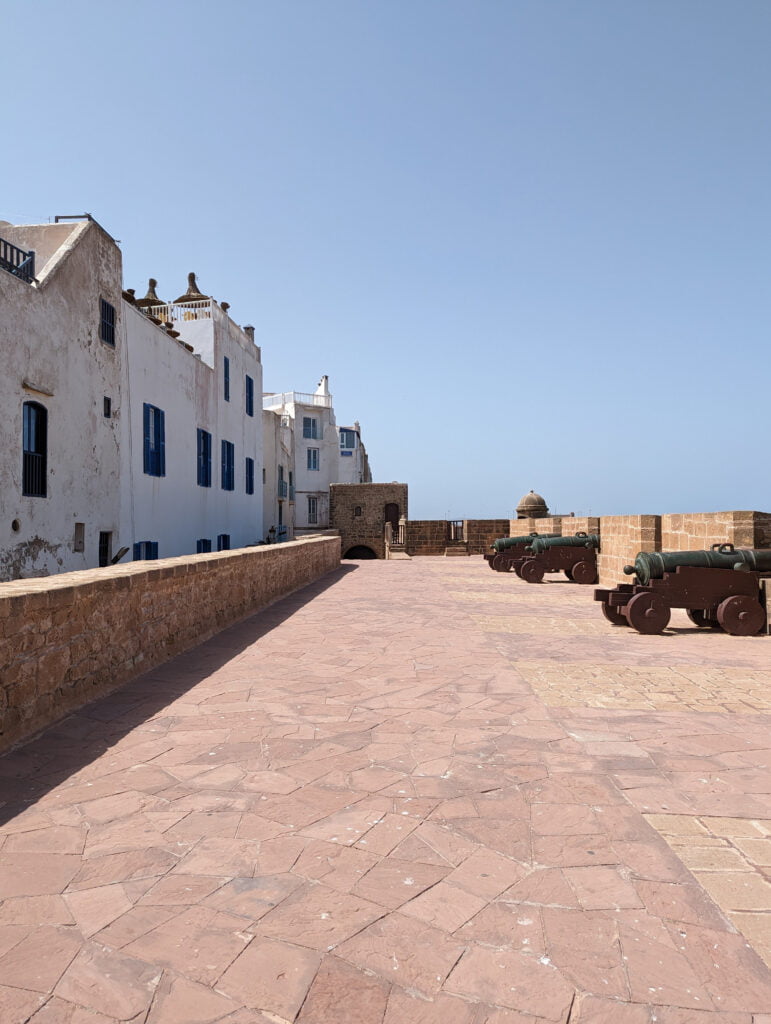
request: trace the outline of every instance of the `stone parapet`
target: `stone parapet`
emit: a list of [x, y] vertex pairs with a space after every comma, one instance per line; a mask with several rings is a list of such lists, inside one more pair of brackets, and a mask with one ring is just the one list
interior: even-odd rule
[[662, 515], [661, 551], [674, 551], [710, 548], [713, 544], [730, 543], [738, 547], [766, 547], [771, 545], [771, 514], [754, 511], [737, 510], [709, 513], [687, 513]]
[[613, 585], [623, 582], [630, 582], [630, 578], [624, 575], [623, 566], [633, 563], [636, 554], [641, 551], [661, 551], [661, 517], [657, 515], [628, 515], [622, 516], [601, 517], [599, 521], [600, 545], [600, 553], [598, 557], [598, 570], [601, 583]]
[[489, 550], [494, 540], [509, 536], [510, 519], [501, 519], [499, 520], [464, 520], [464, 535], [467, 545], [468, 554], [483, 554]]
[[[570, 533], [574, 532], [571, 526], [567, 525], [573, 521], [568, 517], [553, 516], [540, 518], [515, 518], [509, 520], [509, 537], [525, 535], [534, 532], [544, 535], [561, 535], [565, 532]], [[566, 525], [564, 532], [562, 527], [563, 519]]]
[[142, 562], [0, 584], [0, 751], [11, 746], [81, 705], [112, 690], [141, 673], [202, 642], [218, 632], [331, 571], [340, 563], [340, 538], [327, 536], [301, 539], [285, 544]]

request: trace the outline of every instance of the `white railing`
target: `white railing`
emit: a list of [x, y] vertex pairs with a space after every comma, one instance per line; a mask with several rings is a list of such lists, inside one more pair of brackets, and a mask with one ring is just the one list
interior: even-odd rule
[[181, 303], [170, 303], [147, 307], [143, 307], [146, 313], [159, 319], [163, 322], [180, 322], [212, 319], [212, 299], [207, 299]]
[[323, 395], [292, 392], [285, 392], [263, 396], [263, 409], [269, 409], [278, 408], [288, 404], [297, 404], [328, 408], [332, 407], [332, 395]]

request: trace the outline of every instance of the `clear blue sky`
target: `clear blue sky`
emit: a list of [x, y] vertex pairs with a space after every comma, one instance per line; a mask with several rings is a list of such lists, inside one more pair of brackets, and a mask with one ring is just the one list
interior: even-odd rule
[[258, 0], [170, 3], [41, 0], [3, 5], [3, 157], [0, 163], [0, 219], [41, 222], [58, 213], [90, 212], [123, 244], [125, 285], [142, 293], [149, 275], [159, 278], [159, 294], [169, 300], [186, 289], [186, 272], [196, 270], [202, 290], [230, 303], [236, 321], [255, 324], [267, 390], [312, 390], [322, 373], [329, 373], [339, 424], [359, 419], [377, 480], [409, 483], [411, 518], [506, 517], [525, 490], [540, 490], [554, 511], [601, 514], [771, 507], [768, 439], [771, 282], [771, 2], [760, 0]]

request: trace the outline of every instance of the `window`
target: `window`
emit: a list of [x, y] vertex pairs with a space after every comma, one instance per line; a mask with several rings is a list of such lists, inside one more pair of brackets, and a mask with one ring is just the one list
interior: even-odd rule
[[104, 396], [103, 401], [103, 415], [106, 419], [111, 417], [111, 398], [107, 396]]
[[230, 550], [230, 534], [220, 534], [217, 538], [217, 551]]
[[254, 415], [254, 381], [249, 375], [245, 375], [245, 401], [246, 413], [249, 417]]
[[245, 460], [245, 488], [246, 494], [254, 494], [254, 459], [247, 457]]
[[107, 344], [115, 346], [115, 307], [103, 299], [100, 299], [100, 339]]
[[262, 469], [262, 482], [264, 486], [266, 483], [266, 469], [264, 466]]
[[47, 458], [47, 410], [37, 402], [28, 402], [23, 405], [23, 456], [22, 493], [26, 496], [46, 496]]
[[100, 567], [105, 567], [110, 564], [112, 557], [112, 533], [107, 531], [101, 531], [99, 535], [98, 558]]
[[319, 469], [319, 449], [315, 448], [309, 448], [307, 451], [307, 469], [318, 471]]
[[357, 436], [356, 431], [345, 428], [340, 428], [340, 445], [341, 449], [356, 449]]
[[229, 491], [234, 491], [234, 444], [225, 440], [221, 440], [221, 489]]
[[294, 487], [293, 471], [289, 470], [288, 476], [289, 498], [290, 501], [294, 501], [295, 496]]
[[308, 521], [309, 525], [314, 525], [318, 523], [317, 508], [317, 498], [309, 496], [308, 499]]
[[158, 560], [158, 542], [145, 541], [135, 543], [133, 548], [134, 554], [134, 560]]
[[75, 552], [85, 552], [85, 523], [76, 522], [74, 525], [73, 550]]
[[228, 357], [224, 357], [223, 361], [224, 375], [224, 401], [230, 401], [230, 361]]
[[197, 433], [197, 482], [199, 486], [207, 487], [211, 487], [212, 481], [212, 435], [208, 431], [198, 428]]
[[143, 407], [143, 435], [144, 439], [143, 452], [143, 458], [144, 474], [160, 477], [165, 476], [165, 415], [163, 410], [144, 402]]
[[354, 509], [354, 517], [361, 517], [362, 515], [362, 507], [360, 506], [355, 506]]
[[318, 428], [318, 420], [314, 417], [303, 417], [303, 438], [317, 439], [319, 437]]
[[205, 538], [196, 540], [196, 553], [210, 553], [212, 550], [212, 544], [211, 539]]

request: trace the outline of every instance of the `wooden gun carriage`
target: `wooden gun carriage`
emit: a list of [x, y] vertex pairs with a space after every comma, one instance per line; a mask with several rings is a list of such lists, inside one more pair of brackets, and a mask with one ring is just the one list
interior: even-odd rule
[[492, 543], [490, 553], [485, 553], [484, 557], [491, 569], [501, 572], [508, 572], [512, 571], [514, 560], [525, 555], [526, 548], [537, 537], [552, 537], [558, 535], [550, 534], [542, 535], [535, 532], [528, 535], [497, 539]]
[[580, 532], [572, 536], [534, 538], [525, 550], [525, 554], [513, 561], [513, 569], [519, 577], [530, 583], [541, 583], [546, 573], [563, 571], [568, 579], [580, 584], [594, 584], [597, 580], [597, 564], [596, 557], [599, 546], [599, 536]]
[[737, 549], [731, 544], [716, 544], [708, 551], [664, 552], [639, 552], [633, 565], [624, 567], [624, 574], [636, 576], [633, 584], [619, 584], [614, 589], [595, 589], [594, 599], [601, 602], [604, 615], [613, 625], [629, 625], [644, 634], [661, 633], [668, 625], [672, 608], [684, 608], [691, 621], [699, 627], [710, 628], [720, 627], [731, 635], [747, 636], [759, 633], [768, 622], [760, 581], [771, 576], [771, 550]]

